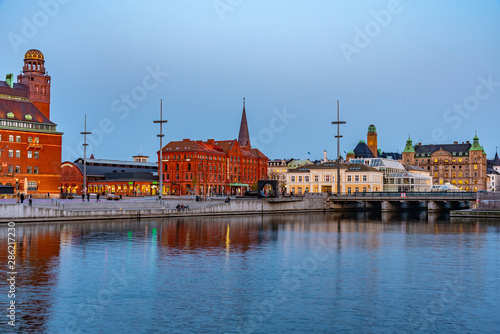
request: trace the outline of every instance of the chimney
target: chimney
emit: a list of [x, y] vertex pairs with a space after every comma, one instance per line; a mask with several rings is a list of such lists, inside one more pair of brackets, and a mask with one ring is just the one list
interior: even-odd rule
[[454, 144], [458, 144], [458, 142], [456, 141], [454, 141]]
[[6, 75], [6, 83], [12, 90], [14, 82], [13, 81], [13, 73], [10, 73]]
[[327, 159], [327, 150], [324, 150], [324, 159], [323, 157], [324, 162], [325, 162], [329, 161]]
[[189, 139], [183, 139], [183, 142], [187, 142], [191, 140]]
[[471, 141], [466, 141], [466, 144], [469, 144], [470, 142]]
[[214, 145], [215, 142], [214, 139], [208, 139], [207, 142], [207, 144]]

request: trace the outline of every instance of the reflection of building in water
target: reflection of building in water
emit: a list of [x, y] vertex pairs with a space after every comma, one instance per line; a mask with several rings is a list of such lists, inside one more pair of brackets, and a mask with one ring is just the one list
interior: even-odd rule
[[[43, 332], [44, 326], [48, 320], [47, 316], [52, 304], [53, 299], [49, 297], [50, 292], [44, 292], [53, 288], [56, 278], [54, 274], [59, 264], [60, 240], [60, 225], [30, 225], [24, 226], [20, 225], [16, 225], [16, 239], [17, 244], [16, 267], [18, 273], [16, 276], [16, 285], [17, 289], [16, 298], [16, 303], [22, 304], [24, 312], [20, 313], [19, 328], [22, 332]], [[7, 252], [7, 247], [0, 247], [0, 259], [2, 259], [2, 263], [7, 263]], [[0, 234], [1, 240], [7, 240], [7, 229], [1, 229]], [[33, 292], [46, 297], [44, 298], [33, 298]], [[26, 287], [36, 288], [34, 291]]]

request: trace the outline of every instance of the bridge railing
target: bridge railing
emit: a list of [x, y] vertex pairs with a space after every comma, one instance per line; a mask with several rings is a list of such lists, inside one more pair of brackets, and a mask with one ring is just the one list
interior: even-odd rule
[[350, 194], [342, 194], [338, 196], [335, 194], [330, 195], [329, 198], [361, 198], [359, 199], [368, 198], [376, 198], [380, 197], [387, 198], [413, 198], [411, 197], [426, 198], [430, 197], [434, 198], [438, 197], [447, 198], [466, 198], [472, 200], [476, 200], [477, 193], [473, 192], [357, 192]]

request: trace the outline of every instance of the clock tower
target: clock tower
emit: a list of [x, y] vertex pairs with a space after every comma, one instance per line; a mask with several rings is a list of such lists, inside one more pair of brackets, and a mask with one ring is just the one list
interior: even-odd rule
[[44, 116], [50, 119], [50, 85], [51, 77], [46, 72], [44, 65], [44, 54], [38, 50], [32, 49], [26, 52], [24, 58], [24, 64], [22, 73], [18, 77], [18, 83], [22, 84], [28, 87], [30, 100]]

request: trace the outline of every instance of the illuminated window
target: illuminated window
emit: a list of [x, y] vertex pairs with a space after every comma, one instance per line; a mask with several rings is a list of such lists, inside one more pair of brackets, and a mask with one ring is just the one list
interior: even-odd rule
[[21, 136], [16, 136], [16, 142], [20, 143], [21, 141]]
[[27, 153], [27, 157], [30, 158], [32, 158], [32, 151], [28, 151]]
[[477, 165], [474, 165], [474, 169], [477, 169]]
[[21, 157], [21, 153], [20, 150], [16, 150], [16, 158], [20, 158]]

